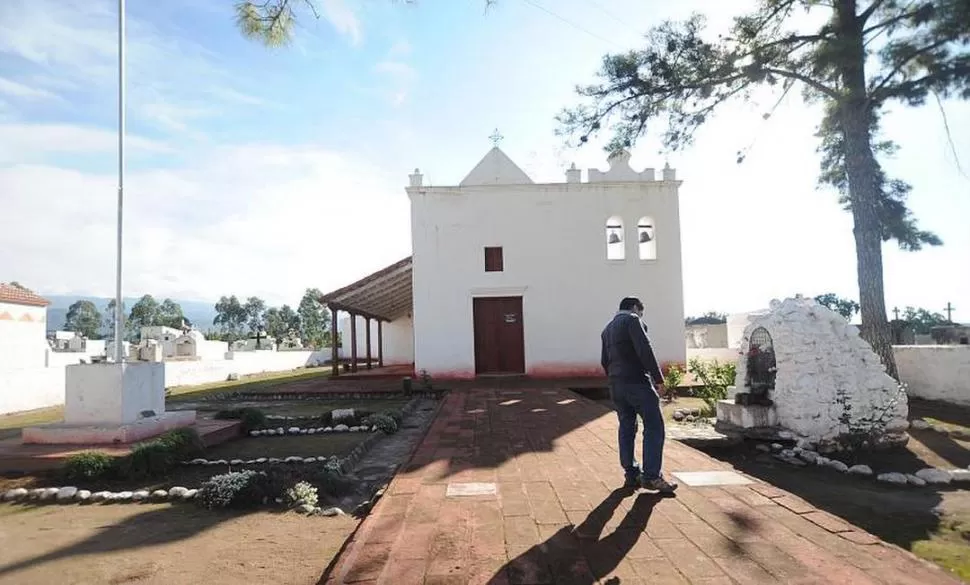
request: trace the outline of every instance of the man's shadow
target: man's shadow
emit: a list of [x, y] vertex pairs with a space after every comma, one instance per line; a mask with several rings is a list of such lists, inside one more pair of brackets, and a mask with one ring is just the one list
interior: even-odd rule
[[[622, 488], [613, 491], [577, 526], [565, 526], [541, 544], [534, 546], [510, 561], [493, 579], [493, 583], [506, 582], [502, 577], [506, 574], [512, 583], [547, 583], [582, 585], [593, 585], [610, 574], [631, 551], [641, 538], [646, 538], [644, 532], [655, 505], [665, 496], [649, 493], [636, 494], [633, 489]], [[636, 496], [629, 511], [607, 536], [600, 538], [604, 529], [623, 499]], [[621, 583], [620, 578], [615, 576], [605, 582], [612, 585]]]

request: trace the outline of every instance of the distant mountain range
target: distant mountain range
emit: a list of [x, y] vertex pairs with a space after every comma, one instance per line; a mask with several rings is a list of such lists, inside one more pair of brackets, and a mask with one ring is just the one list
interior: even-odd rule
[[[50, 331], [63, 329], [68, 309], [72, 304], [80, 300], [85, 300], [93, 302], [104, 318], [107, 305], [111, 299], [102, 297], [39, 294], [51, 302], [47, 312], [48, 323], [46, 328]], [[205, 331], [213, 327], [213, 321], [216, 315], [215, 302], [191, 301], [172, 299], [181, 306], [184, 315], [198, 330]], [[124, 302], [128, 310], [138, 301], [140, 297], [125, 297]], [[160, 303], [163, 298], [156, 298]]]

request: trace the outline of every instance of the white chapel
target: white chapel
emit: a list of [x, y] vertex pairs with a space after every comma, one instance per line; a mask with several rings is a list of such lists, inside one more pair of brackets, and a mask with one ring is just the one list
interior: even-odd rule
[[[623, 297], [631, 294], [643, 299], [649, 336], [660, 361], [685, 362], [683, 285], [679, 211], [679, 182], [672, 168], [632, 170], [628, 151], [611, 155], [608, 170], [588, 169], [585, 180], [575, 165], [566, 172], [565, 182], [537, 184], [496, 145], [457, 186], [427, 186], [416, 168], [406, 190], [411, 203], [412, 256], [320, 298], [331, 309], [348, 354], [384, 365], [409, 365], [438, 379], [459, 379], [493, 375], [526, 375], [536, 377], [601, 376], [599, 334]], [[342, 322], [337, 312], [349, 315]]]

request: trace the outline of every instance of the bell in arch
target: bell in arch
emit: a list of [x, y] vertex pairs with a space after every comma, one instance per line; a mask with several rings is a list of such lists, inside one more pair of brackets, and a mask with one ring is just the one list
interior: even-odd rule
[[608, 243], [611, 244], [616, 244], [621, 242], [622, 240], [619, 234], [615, 231], [611, 231], [608, 239]]
[[648, 230], [649, 226], [640, 226], [641, 230], [639, 236], [639, 243], [645, 243], [649, 242], [653, 239]]

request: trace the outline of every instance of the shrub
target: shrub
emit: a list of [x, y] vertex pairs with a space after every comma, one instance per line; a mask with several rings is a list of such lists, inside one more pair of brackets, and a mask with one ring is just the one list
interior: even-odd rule
[[381, 431], [387, 434], [392, 434], [398, 431], [398, 423], [391, 415], [382, 413], [383, 414], [375, 414], [368, 417], [363, 422], [364, 425], [368, 427], [375, 426]]
[[189, 427], [185, 427], [166, 432], [154, 440], [170, 450], [177, 456], [183, 458], [190, 458], [202, 453], [205, 447], [204, 443], [194, 428]]
[[394, 419], [399, 428], [402, 425], [404, 417], [403, 413], [401, 409], [392, 409], [383, 412], [383, 414], [387, 415]]
[[196, 456], [204, 450], [204, 444], [194, 428], [182, 428], [170, 431], [153, 440], [137, 444], [127, 456], [117, 460], [115, 468], [119, 477], [135, 479], [154, 477], [167, 474], [182, 461]]
[[266, 473], [248, 470], [214, 476], [202, 484], [195, 498], [198, 505], [207, 509], [231, 508], [236, 509], [256, 507], [265, 503], [273, 495], [269, 493], [270, 484]]
[[318, 497], [317, 488], [305, 481], [300, 481], [287, 491], [287, 502], [291, 507], [305, 504], [311, 506], [316, 506], [318, 502]]
[[252, 430], [264, 427], [267, 423], [267, 418], [264, 412], [256, 408], [246, 407], [247, 408], [221, 410], [214, 415], [214, 418], [222, 420], [241, 420], [243, 432], [247, 433]]
[[313, 471], [307, 479], [321, 491], [329, 496], [339, 498], [354, 492], [355, 482], [350, 478], [346, 476], [337, 468], [326, 466]]
[[89, 451], [75, 454], [68, 457], [64, 465], [63, 474], [66, 480], [72, 481], [101, 479], [109, 476], [113, 469], [115, 462], [113, 457], [103, 452]]
[[674, 362], [668, 362], [662, 365], [662, 372], [664, 375], [665, 385], [671, 396], [675, 396], [677, 388], [683, 385], [685, 368], [682, 364]]
[[703, 386], [699, 389], [695, 389], [695, 394], [704, 400], [709, 412], [714, 410], [718, 401], [727, 398], [727, 387], [735, 384], [736, 374], [736, 364], [732, 362], [721, 364], [717, 360], [709, 361], [702, 361], [696, 358], [689, 361], [689, 372], [699, 380]]

